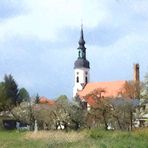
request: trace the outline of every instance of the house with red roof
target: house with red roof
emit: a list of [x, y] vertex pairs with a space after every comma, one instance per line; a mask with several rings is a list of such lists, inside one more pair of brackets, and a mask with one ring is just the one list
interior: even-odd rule
[[50, 106], [55, 104], [55, 101], [51, 99], [46, 98], [46, 97], [43, 96], [39, 98], [39, 103], [44, 104], [48, 104]]

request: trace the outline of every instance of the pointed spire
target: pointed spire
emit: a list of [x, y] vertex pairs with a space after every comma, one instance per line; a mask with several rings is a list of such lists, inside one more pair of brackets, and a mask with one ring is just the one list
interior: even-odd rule
[[74, 64], [74, 69], [81, 68], [85, 68], [90, 69], [89, 62], [86, 58], [86, 53], [85, 42], [83, 32], [83, 24], [81, 24], [80, 39], [78, 43], [79, 43], [79, 47], [77, 48], [78, 50], [78, 57]]
[[79, 45], [78, 49], [86, 49], [85, 46], [85, 42], [83, 32], [83, 24], [81, 24], [81, 30], [80, 35], [80, 39], [78, 43], [79, 43]]

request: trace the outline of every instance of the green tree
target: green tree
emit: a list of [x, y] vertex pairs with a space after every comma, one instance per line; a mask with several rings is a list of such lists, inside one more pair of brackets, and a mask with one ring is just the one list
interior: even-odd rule
[[65, 95], [60, 95], [56, 100], [56, 102], [63, 104], [67, 104], [68, 102], [68, 97]]
[[80, 129], [78, 128], [82, 128], [86, 127], [86, 119], [87, 111], [85, 110], [80, 106], [74, 102], [72, 102], [69, 106], [69, 112], [68, 110], [69, 114], [70, 118], [69, 117], [70, 127], [76, 130]]
[[19, 91], [18, 95], [19, 99], [19, 102], [26, 101], [28, 102], [30, 99], [29, 93], [28, 92], [25, 88], [21, 88]]
[[4, 80], [4, 82], [1, 82], [0, 85], [0, 110], [9, 110], [13, 108], [13, 107], [17, 105], [18, 99], [18, 89], [17, 85], [15, 81], [11, 75], [5, 75]]
[[9, 100], [10, 102], [9, 107], [12, 106], [16, 106], [18, 101], [19, 101], [18, 98], [18, 87], [13, 77], [11, 76], [13, 75], [5, 75], [4, 80], [4, 89], [6, 96], [6, 100]]
[[5, 109], [7, 105], [8, 103], [9, 105], [10, 100], [9, 100], [6, 98], [5, 87], [3, 82], [1, 82], [0, 85], [0, 111], [5, 110]]

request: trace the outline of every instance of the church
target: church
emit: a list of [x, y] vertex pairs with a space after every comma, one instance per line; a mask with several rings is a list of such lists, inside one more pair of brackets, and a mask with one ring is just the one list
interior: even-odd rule
[[[97, 89], [101, 89], [106, 91], [102, 91], [102, 98], [108, 97], [112, 98], [115, 97], [119, 97], [123, 90], [124, 85], [127, 83], [127, 80], [123, 80], [106, 82], [90, 82], [90, 63], [87, 59], [86, 54], [86, 50], [84, 37], [83, 30], [83, 26], [81, 26], [80, 37], [78, 44], [79, 44], [78, 48], [78, 57], [74, 64], [74, 82], [73, 93], [73, 97], [80, 96], [78, 97], [82, 100], [80, 101], [84, 101], [87, 103], [87, 107], [89, 107], [94, 104], [94, 102], [91, 98], [86, 100], [85, 97], [86, 95], [90, 93], [94, 90]], [[133, 81], [135, 82], [139, 82], [139, 64], [134, 64], [134, 77]]]

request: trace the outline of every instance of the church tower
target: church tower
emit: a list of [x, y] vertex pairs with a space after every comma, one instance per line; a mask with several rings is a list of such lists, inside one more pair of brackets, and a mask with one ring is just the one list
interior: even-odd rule
[[89, 81], [90, 79], [89, 71], [90, 67], [89, 62], [86, 58], [86, 53], [85, 42], [83, 32], [83, 26], [81, 26], [80, 38], [79, 43], [78, 41], [79, 47], [77, 48], [78, 50], [78, 57], [74, 64], [74, 79], [75, 77], [74, 81], [73, 96], [74, 97], [75, 97], [78, 91], [82, 90]]

